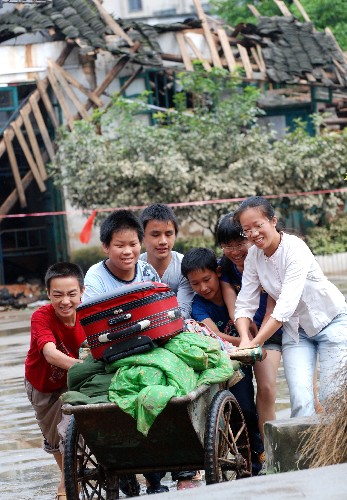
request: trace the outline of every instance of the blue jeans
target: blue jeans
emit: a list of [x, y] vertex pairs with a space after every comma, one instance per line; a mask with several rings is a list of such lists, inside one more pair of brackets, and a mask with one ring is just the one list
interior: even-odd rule
[[313, 337], [309, 337], [300, 326], [299, 331], [299, 340], [297, 344], [285, 331], [283, 335], [282, 352], [284, 371], [289, 389], [291, 406], [291, 417], [302, 416], [309, 416], [315, 413], [313, 389], [313, 378], [318, 355], [320, 370], [320, 389], [319, 398], [321, 403], [336, 390], [336, 373], [347, 359], [347, 313], [342, 313], [334, 318], [326, 327]]

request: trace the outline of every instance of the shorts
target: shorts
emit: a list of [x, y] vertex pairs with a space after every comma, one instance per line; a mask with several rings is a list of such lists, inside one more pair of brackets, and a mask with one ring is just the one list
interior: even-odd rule
[[48, 453], [55, 453], [59, 452], [63, 453], [66, 433], [71, 416], [63, 414], [61, 408], [62, 404], [60, 398], [61, 394], [67, 391], [67, 388], [63, 388], [59, 390], [49, 393], [44, 393], [39, 391], [32, 386], [28, 380], [24, 379], [24, 383], [28, 398], [34, 409], [37, 422], [44, 438], [43, 449]]
[[267, 350], [275, 350], [281, 352], [282, 352], [282, 330], [280, 329], [281, 330], [275, 332], [270, 338], [265, 341], [263, 347]]

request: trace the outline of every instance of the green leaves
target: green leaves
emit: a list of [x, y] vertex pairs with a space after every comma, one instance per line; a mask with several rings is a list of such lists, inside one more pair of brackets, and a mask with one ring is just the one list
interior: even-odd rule
[[[63, 129], [59, 131], [57, 152], [51, 170], [55, 183], [65, 188], [73, 205], [83, 209], [145, 205], [157, 202], [171, 203], [263, 195], [273, 195], [345, 187], [345, 177], [347, 170], [347, 134], [326, 133], [312, 137], [306, 133], [304, 124], [298, 122], [296, 131], [287, 134], [281, 141], [275, 141], [271, 132], [257, 125], [258, 110], [256, 106], [257, 91], [251, 87], [241, 88], [221, 71], [208, 75], [198, 68], [197, 75], [181, 75], [181, 82], [184, 91], [185, 85], [196, 98], [197, 107], [189, 110], [184, 106], [183, 91], [177, 98], [178, 107], [166, 116], [162, 113], [154, 126], [148, 126], [147, 95], [131, 102], [116, 95], [108, 111], [95, 114], [93, 120], [77, 122], [72, 132]], [[276, 198], [274, 202], [282, 216], [286, 218], [295, 211], [302, 211], [307, 219], [318, 225], [325, 225], [326, 215], [333, 218], [344, 198], [342, 194], [321, 195]], [[219, 216], [233, 208], [228, 204], [221, 204], [179, 208], [178, 214], [213, 232]]]

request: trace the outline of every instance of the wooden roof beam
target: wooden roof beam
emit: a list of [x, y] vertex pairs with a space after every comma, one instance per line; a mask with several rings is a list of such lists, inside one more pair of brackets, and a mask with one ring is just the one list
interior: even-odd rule
[[208, 44], [214, 66], [219, 67], [217, 68], [222, 68], [222, 66], [215, 42], [209, 27], [207, 19], [205, 14], [202, 8], [200, 0], [193, 0], [198, 17], [201, 21], [206, 40]]
[[22, 132], [21, 128], [16, 125], [16, 122], [13, 122], [11, 125], [24, 154], [34, 177], [39, 188], [41, 192], [45, 192], [46, 188], [36, 164], [26, 141]]
[[13, 137], [11, 138], [8, 136], [10, 135], [8, 130], [4, 130], [4, 140], [9, 160], [16, 187], [16, 189], [21, 208], [25, 208], [27, 205], [24, 188], [22, 182], [17, 162], [12, 143]]

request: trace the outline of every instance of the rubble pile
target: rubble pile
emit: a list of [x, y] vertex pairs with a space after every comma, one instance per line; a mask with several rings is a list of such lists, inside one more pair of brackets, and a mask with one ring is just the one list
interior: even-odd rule
[[10, 309], [24, 309], [28, 307], [35, 307], [47, 302], [48, 301], [46, 292], [41, 283], [33, 282], [29, 283], [6, 285], [0, 285], [0, 312]]

